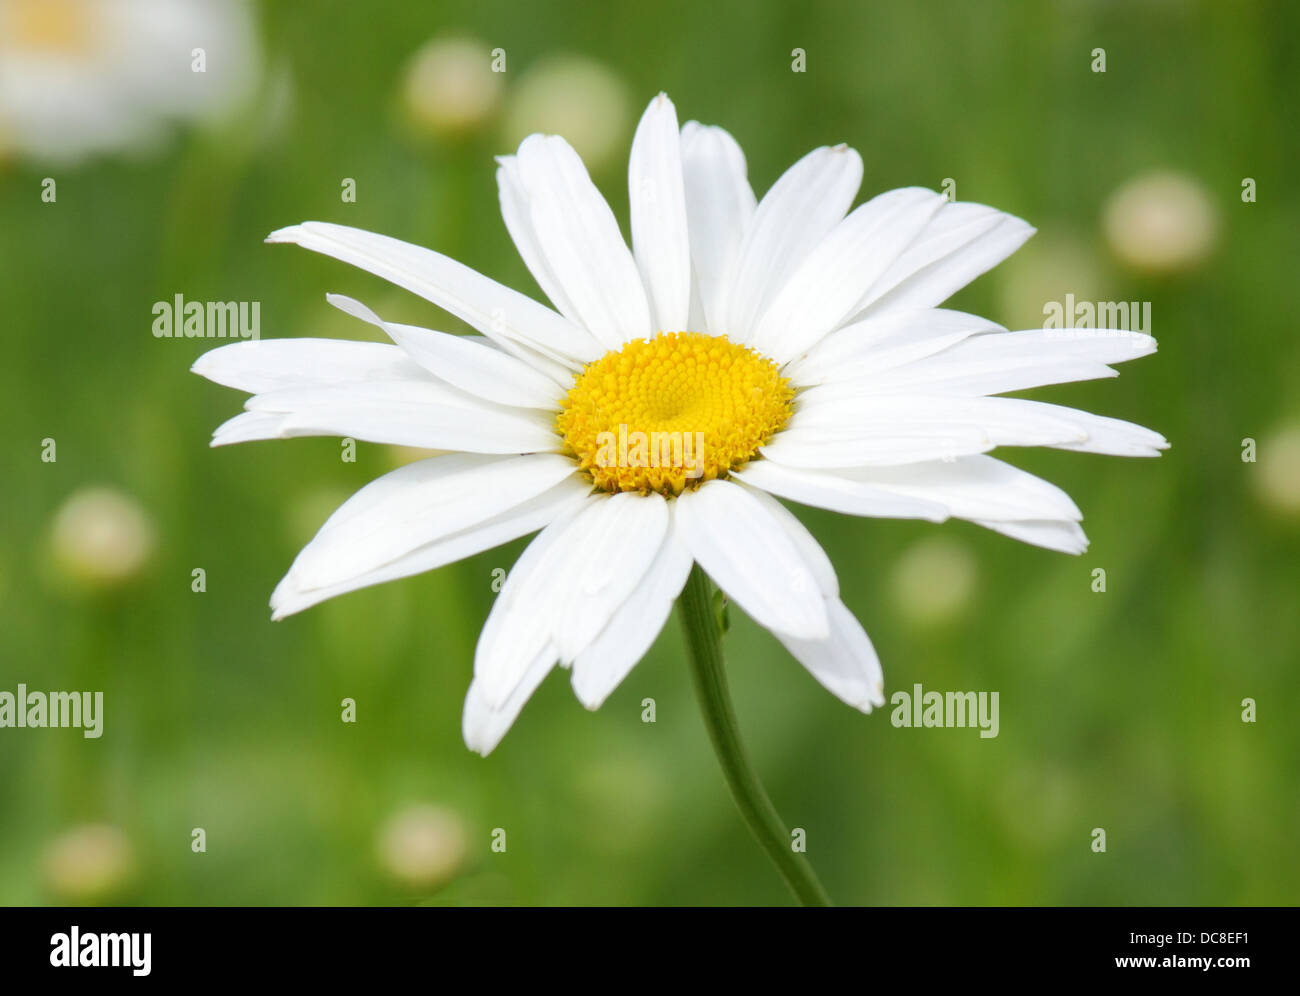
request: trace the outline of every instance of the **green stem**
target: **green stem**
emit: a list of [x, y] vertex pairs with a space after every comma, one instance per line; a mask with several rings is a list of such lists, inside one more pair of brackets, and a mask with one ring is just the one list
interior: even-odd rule
[[699, 566], [694, 566], [678, 602], [692, 666], [693, 679], [711, 741], [734, 800], [748, 826], [800, 903], [806, 906], [830, 906], [831, 902], [806, 857], [792, 849], [790, 835], [754, 771], [742, 741], [727, 687], [719, 626], [714, 612], [710, 582]]

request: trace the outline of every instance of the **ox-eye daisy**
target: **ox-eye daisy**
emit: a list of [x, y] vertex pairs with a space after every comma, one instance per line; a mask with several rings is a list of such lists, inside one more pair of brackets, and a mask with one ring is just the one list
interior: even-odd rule
[[93, 154], [121, 149], [148, 150], [158, 144], [168, 120], [218, 121], [242, 105], [257, 83], [259, 55], [252, 13], [248, 0], [0, 0], [0, 159], [11, 153], [40, 160], [73, 162]]
[[[859, 154], [844, 145], [816, 149], [797, 162], [757, 202], [738, 143], [721, 128], [678, 122], [672, 103], [662, 94], [651, 102], [632, 141], [629, 170], [631, 249], [576, 153], [558, 136], [531, 135], [497, 169], [502, 214], [522, 258], [554, 307], [549, 308], [435, 252], [354, 228], [308, 221], [269, 236], [348, 262], [424, 297], [482, 332], [477, 339], [386, 322], [355, 300], [330, 296], [335, 306], [387, 332], [394, 345], [310, 339], [243, 342], [208, 352], [194, 369], [213, 381], [253, 393], [244, 412], [216, 430], [214, 444], [321, 434], [457, 452], [421, 460], [370, 483], [339, 509], [298, 557], [271, 598], [278, 619], [345, 592], [435, 568], [540, 529], [509, 574], [481, 633], [462, 724], [466, 743], [484, 755], [496, 746], [534, 690], [557, 664], [571, 669], [574, 692], [587, 708], [598, 707], [650, 647], [680, 594], [703, 697], [728, 716], [719, 673], [708, 671], [713, 622], [701, 569], [836, 696], [865, 712], [883, 704], [881, 669], [871, 641], [840, 598], [831, 561], [782, 499], [861, 516], [968, 520], [1026, 542], [1074, 554], [1086, 548], [1078, 508], [1063, 491], [986, 453], [996, 447], [1035, 445], [1119, 455], [1155, 455], [1167, 445], [1160, 435], [1135, 425], [1045, 403], [994, 395], [1055, 383], [1115, 375], [1109, 364], [1153, 352], [1151, 337], [1116, 331], [1007, 331], [993, 322], [936, 306], [1018, 248], [1034, 230], [1016, 217], [915, 187], [889, 191], [850, 211], [863, 172]], [[712, 729], [725, 754], [729, 735], [725, 715]]]

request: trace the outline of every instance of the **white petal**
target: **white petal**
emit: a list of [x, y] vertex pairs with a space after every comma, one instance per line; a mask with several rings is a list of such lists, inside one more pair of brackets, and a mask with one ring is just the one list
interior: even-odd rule
[[370, 482], [342, 505], [328, 520], [296, 560], [292, 569], [302, 587], [324, 587], [376, 569], [414, 549], [471, 527], [515, 507], [548, 490], [574, 474], [575, 464], [568, 458], [555, 453], [504, 458], [465, 454], [453, 454], [416, 461]]
[[1078, 421], [1062, 417], [1071, 410], [1015, 398], [950, 396], [941, 394], [887, 394], [878, 396], [828, 397], [818, 388], [805, 392], [788, 431], [811, 437], [823, 431], [830, 438], [840, 440], [850, 437], [870, 438], [936, 427], [959, 426], [977, 428], [995, 444], [1025, 446], [1085, 443], [1088, 435]]
[[742, 150], [730, 134], [718, 127], [707, 127], [691, 120], [682, 127], [681, 151], [692, 263], [706, 331], [718, 334], [723, 317], [721, 308], [729, 269], [735, 262], [756, 207], [756, 200], [747, 178], [746, 162]]
[[524, 410], [513, 409], [477, 398], [433, 377], [421, 368], [416, 378], [404, 380], [368, 381], [352, 384], [331, 384], [320, 386], [292, 387], [253, 395], [244, 402], [247, 410], [289, 413], [302, 409], [349, 401], [361, 405], [380, 405], [384, 403], [438, 405], [460, 409], [468, 413], [506, 413], [539, 424], [545, 424], [543, 414]]
[[952, 203], [943, 206], [908, 250], [877, 280], [859, 303], [856, 313], [869, 311], [873, 314], [937, 306], [962, 287], [1009, 256], [1036, 231], [1023, 220], [982, 205], [970, 203]]
[[688, 326], [690, 330], [712, 335], [710, 323], [706, 317], [698, 278], [694, 278], [692, 282]]
[[363, 230], [322, 222], [308, 222], [273, 232], [266, 240], [273, 243], [293, 243], [361, 268], [425, 298], [471, 325], [508, 351], [519, 355], [519, 346], [526, 346], [573, 370], [601, 355], [601, 347], [588, 333], [537, 302], [449, 258], [431, 250]]
[[613, 615], [601, 633], [573, 661], [572, 688], [585, 708], [598, 709], [654, 643], [686, 581], [693, 563], [693, 557], [670, 528], [650, 568], [634, 592]]
[[829, 598], [826, 602], [830, 629], [829, 636], [820, 640], [803, 640], [776, 634], [788, 651], [808, 669], [815, 679], [844, 702], [868, 714], [874, 706], [884, 706], [883, 675], [876, 651], [862, 626], [839, 598]]
[[1116, 377], [1119, 373], [1110, 366], [1089, 361], [1062, 358], [1040, 359], [1031, 354], [1012, 358], [981, 356], [969, 357], [959, 362], [947, 360], [929, 369], [922, 364], [912, 364], [848, 381], [840, 381], [825, 387], [837, 392], [857, 394], [873, 390], [882, 393], [905, 393], [919, 391], [935, 391], [968, 396], [995, 395], [1050, 385]]
[[947, 508], [935, 502], [894, 493], [829, 473], [786, 466], [770, 460], [756, 460], [749, 463], [741, 471], [732, 471], [732, 476], [755, 487], [796, 502], [852, 515], [893, 518], [919, 518], [939, 522], [947, 518]]
[[856, 306], [871, 285], [900, 256], [945, 201], [944, 196], [923, 188], [904, 188], [879, 195], [855, 209], [812, 250], [763, 313], [751, 337], [751, 345], [780, 364], [807, 351], [857, 310]]
[[850, 430], [838, 431], [820, 427], [802, 430], [792, 428], [781, 432], [760, 451], [765, 457], [788, 466], [818, 469], [865, 466], [889, 466], [935, 460], [955, 459], [970, 454], [986, 452], [996, 446], [987, 434], [978, 427], [960, 423], [948, 423], [893, 429], [884, 426], [878, 435], [867, 435]]
[[823, 600], [829, 627], [825, 637], [818, 639], [800, 639], [777, 632], [776, 635], [796, 659], [800, 661], [821, 684], [848, 704], [867, 712], [875, 705], [882, 705], [883, 682], [878, 658], [864, 630], [840, 600], [838, 582], [829, 558], [821, 546], [798, 518], [769, 494], [747, 487], [748, 491], [760, 502], [796, 545], [812, 572]]
[[778, 632], [803, 638], [823, 638], [829, 633], [826, 612], [816, 578], [802, 551], [790, 538], [785, 528], [753, 494], [739, 485], [724, 481], [711, 481], [677, 498], [676, 519], [682, 540], [705, 571], [724, 592], [761, 625]]
[[1159, 456], [1161, 451], [1169, 448], [1169, 444], [1161, 434], [1133, 423], [1085, 412], [1067, 407], [1035, 402], [1034, 404], [1076, 424], [1088, 435], [1084, 442], [1055, 444], [1058, 448], [1118, 456], [1149, 457]]
[[190, 370], [213, 382], [250, 393], [261, 393], [290, 388], [320, 386], [375, 380], [422, 379], [424, 373], [402, 350], [389, 344], [326, 339], [300, 338], [241, 341], [210, 350], [198, 358]]
[[284, 417], [281, 413], [244, 411], [218, 426], [211, 439], [210, 446], [214, 447], [279, 438], [280, 427]]
[[468, 691], [462, 719], [462, 732], [465, 743], [472, 750], [486, 757], [498, 745], [515, 721], [523, 707], [554, 666], [556, 657], [554, 648], [547, 646], [540, 651], [526, 667], [522, 677], [505, 700], [494, 704], [482, 694], [480, 678], [473, 679]]
[[727, 290], [721, 329], [710, 330], [717, 334], [728, 334], [734, 341], [747, 342], [757, 320], [806, 256], [844, 217], [855, 196], [861, 180], [863, 164], [857, 152], [843, 145], [816, 149], [791, 167], [774, 185], [758, 205], [738, 257]]
[[828, 597], [839, 597], [838, 580], [830, 559], [823, 548], [803, 523], [776, 498], [762, 490], [742, 483], [742, 487], [755, 498], [782, 527], [795, 545], [813, 577], [821, 594]]
[[934, 360], [983, 355], [1011, 358], [1027, 353], [1035, 354], [1040, 359], [1071, 359], [1106, 364], [1125, 362], [1155, 353], [1157, 346], [1156, 339], [1143, 333], [1108, 329], [1069, 329], [1035, 329], [1005, 332], [988, 336], [979, 336], [946, 351]]
[[518, 179], [527, 203], [534, 234], [549, 271], [561, 290], [566, 316], [589, 331], [605, 350], [615, 349], [632, 338], [649, 336], [652, 332], [647, 299], [636, 264], [623, 239], [612, 211], [592, 182], [576, 152], [559, 136], [531, 135], [521, 143], [516, 158]]
[[632, 241], [636, 262], [649, 298], [651, 329], [663, 331], [684, 331], [688, 329], [691, 283], [691, 267], [680, 139], [675, 108], [666, 95], [662, 93], [652, 100], [641, 120], [632, 143], [629, 165], [629, 199]]
[[973, 520], [978, 524], [999, 533], [1024, 542], [1056, 551], [1078, 555], [1085, 552], [1089, 544], [1086, 536], [1077, 522], [1069, 521], [991, 521]]
[[[309, 436], [335, 436], [368, 442], [428, 449], [504, 455], [529, 453], [558, 452], [561, 448], [559, 440], [545, 430], [505, 416], [476, 414], [461, 408], [395, 404], [370, 406], [348, 406], [342, 410], [333, 405], [299, 410], [281, 414], [273, 432], [268, 427], [258, 439], [285, 439]], [[213, 446], [229, 440], [214, 439]]]
[[382, 567], [339, 583], [319, 588], [304, 587], [292, 570], [281, 582], [272, 596], [273, 619], [279, 620], [340, 594], [388, 581], [429, 571], [529, 534], [570, 513], [585, 502], [590, 488], [575, 477], [567, 479], [559, 485], [517, 507], [467, 529], [413, 550]]
[[1117, 376], [1107, 364], [1133, 359], [1155, 352], [1155, 340], [1143, 334], [1112, 330], [1064, 330], [1030, 330], [973, 336], [938, 353], [906, 365], [862, 376], [841, 388], [848, 391], [908, 392], [929, 391], [966, 394], [997, 394], [1051, 384]]
[[501, 212], [508, 231], [522, 259], [543, 292], [561, 314], [571, 316], [577, 312], [550, 267], [533, 224], [529, 197], [520, 178], [517, 157], [499, 155], [497, 177]]
[[[289, 438], [318, 435], [334, 435], [372, 442], [481, 453], [510, 454], [559, 451], [563, 443], [543, 413], [491, 404], [421, 374], [425, 379], [417, 381], [367, 382], [362, 384], [290, 389], [255, 395], [246, 402], [247, 410], [278, 417], [261, 419], [255, 428], [263, 434], [253, 437], [251, 425], [243, 428], [243, 438]], [[225, 439], [214, 438], [214, 446]]]
[[1043, 446], [1124, 456], [1156, 456], [1169, 445], [1162, 435], [1134, 424], [1063, 406], [1017, 398], [952, 396], [911, 393], [886, 393], [875, 396], [834, 383], [805, 392], [788, 431], [826, 429], [836, 438], [906, 432], [932, 423], [961, 424], [976, 427], [998, 446]]
[[526, 362], [473, 337], [455, 335], [402, 324], [387, 323], [363, 304], [345, 296], [331, 294], [326, 297], [335, 307], [382, 329], [424, 370], [468, 393], [502, 405], [557, 410], [562, 393], [552, 379], [540, 373]]
[[787, 365], [781, 372], [801, 387], [874, 374], [925, 358], [948, 348], [976, 334], [1007, 331], [1002, 326], [978, 316], [944, 309], [924, 309], [916, 311], [901, 311], [866, 319], [841, 328], [825, 337], [804, 355]]
[[556, 616], [570, 591], [569, 561], [580, 553], [588, 525], [610, 499], [607, 494], [592, 495], [573, 513], [548, 525], [526, 549], [510, 571], [481, 632], [476, 650], [474, 669], [475, 683], [489, 705], [497, 708], [508, 701], [540, 653], [548, 650], [553, 661], [559, 661], [559, 651], [552, 639]]
[[624, 491], [598, 504], [586, 518], [578, 548], [566, 562], [567, 576], [557, 581], [567, 589], [552, 620], [552, 641], [558, 650], [562, 664], [570, 664], [605, 627], [614, 613], [635, 591], [650, 568], [668, 532], [670, 517], [667, 501], [659, 494], [642, 495]]
[[845, 468], [828, 475], [849, 483], [835, 485], [841, 489], [854, 486], [869, 488], [873, 494], [880, 491], [941, 506], [952, 516], [972, 520], [996, 520], [1003, 521], [1031, 519], [1077, 520], [1083, 518], [1080, 509], [1061, 488], [993, 457], [977, 455], [960, 458], [951, 462], [937, 461], [890, 467]]

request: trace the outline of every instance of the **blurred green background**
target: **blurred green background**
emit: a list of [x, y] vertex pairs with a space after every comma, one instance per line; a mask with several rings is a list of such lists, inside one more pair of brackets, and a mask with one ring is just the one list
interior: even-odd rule
[[[956, 184], [957, 195], [1027, 217], [1040, 231], [1014, 258], [956, 296], [950, 305], [1029, 329], [1053, 299], [1151, 301], [1160, 352], [1107, 381], [1050, 388], [1032, 395], [1136, 421], [1165, 433], [1173, 447], [1161, 460], [1126, 460], [1053, 451], [1007, 451], [1010, 461], [1062, 485], [1084, 510], [1092, 549], [1079, 559], [1035, 549], [968, 525], [859, 520], [797, 508], [835, 560], [847, 603], [864, 623], [883, 659], [888, 689], [998, 690], [1002, 731], [894, 729], [886, 709], [865, 717], [833, 699], [768, 635], [735, 611], [726, 649], [737, 710], [757, 767], [787, 824], [806, 829], [809, 855], [837, 902], [875, 904], [1293, 904], [1300, 898], [1300, 684], [1300, 402], [1300, 351], [1285, 300], [1295, 290], [1300, 16], [1292, 4], [1131, 2], [525, 4], [500, 0], [362, 4], [328, 0], [256, 7], [263, 75], [253, 100], [221, 124], [178, 124], [157, 150], [57, 164], [11, 152], [0, 164], [0, 385], [7, 439], [0, 538], [0, 689], [103, 689], [106, 715], [102, 740], [67, 730], [0, 730], [0, 901], [192, 904], [785, 904], [790, 898], [736, 815], [701, 726], [676, 620], [599, 713], [583, 710], [557, 671], [486, 761], [463, 747], [459, 721], [477, 633], [492, 603], [492, 570], [511, 566], [522, 541], [427, 575], [344, 596], [274, 625], [266, 601], [295, 554], [339, 501], [411, 455], [363, 443], [353, 464], [326, 438], [208, 449], [208, 435], [244, 398], [186, 372], [212, 341], [153, 337], [151, 305], [172, 299], [261, 301], [261, 336], [367, 336], [368, 329], [325, 305], [326, 290], [353, 295], [398, 321], [463, 330], [431, 306], [337, 261], [261, 241], [270, 230], [306, 219], [339, 221], [433, 247], [539, 297], [499, 218], [493, 160], [530, 130], [570, 130], [626, 228], [626, 147], [640, 109], [662, 88], [686, 118], [725, 125], [743, 145], [757, 192], [812, 146], [846, 141], [864, 155], [863, 197], [894, 186]], [[479, 53], [478, 74], [442, 71], [428, 42], [457, 38]], [[139, 506], [116, 523], [98, 487]], [[76, 529], [101, 530], [107, 568]], [[493, 48], [505, 50], [506, 73], [483, 78]], [[42, 178], [58, 178], [58, 203], [41, 202]], [[356, 699], [357, 723], [339, 721], [344, 697]], [[206, 829], [207, 853], [190, 850], [194, 827]], [[44, 438], [57, 440], [57, 463], [40, 460]], [[1258, 722], [1242, 722], [1242, 699], [1257, 701]], [[1107, 830], [1107, 853], [1091, 850], [1094, 827]], [[490, 850], [493, 828], [506, 829], [507, 851]], [[641, 722], [645, 697], [656, 700], [657, 723]], [[340, 199], [343, 178], [356, 180], [356, 203]], [[1257, 202], [1242, 201], [1243, 178], [1257, 181]]]

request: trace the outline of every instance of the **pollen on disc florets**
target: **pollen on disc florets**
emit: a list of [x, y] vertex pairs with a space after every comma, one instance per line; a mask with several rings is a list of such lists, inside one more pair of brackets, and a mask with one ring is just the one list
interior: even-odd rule
[[563, 401], [555, 426], [582, 469], [590, 475], [595, 486], [609, 492], [626, 491], [675, 495], [741, 467], [786, 424], [791, 414], [794, 391], [772, 360], [727, 339], [694, 332], [667, 332], [648, 340], [635, 339], [586, 366]]

